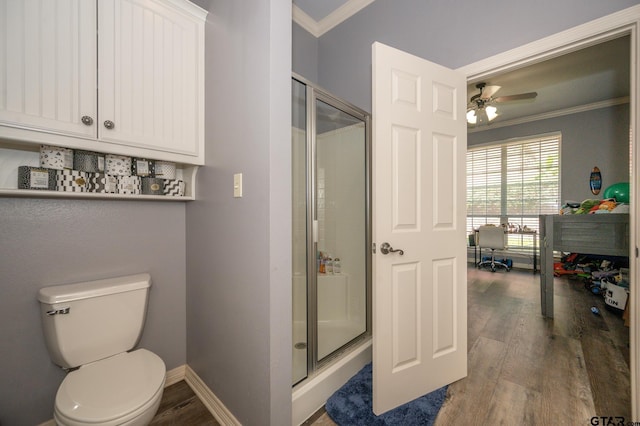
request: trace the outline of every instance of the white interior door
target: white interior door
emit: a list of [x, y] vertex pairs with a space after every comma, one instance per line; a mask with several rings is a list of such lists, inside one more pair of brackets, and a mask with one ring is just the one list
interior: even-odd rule
[[[446, 68], [376, 42], [373, 46], [373, 238], [375, 245], [373, 263], [373, 412], [378, 415], [466, 376], [467, 366], [466, 245], [465, 241], [466, 129], [465, 112], [466, 76]], [[396, 250], [383, 253], [384, 242]]]

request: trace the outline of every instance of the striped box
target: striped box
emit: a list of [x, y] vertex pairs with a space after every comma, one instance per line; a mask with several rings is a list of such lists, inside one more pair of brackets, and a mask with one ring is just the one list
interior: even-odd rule
[[185, 196], [185, 182], [181, 180], [164, 180], [164, 195], [171, 196]]
[[141, 181], [140, 177], [136, 176], [118, 176], [117, 190], [118, 194], [133, 195], [137, 195], [141, 194]]
[[117, 193], [118, 184], [118, 180], [116, 176], [108, 175], [101, 173], [88, 173], [87, 190], [88, 192], [99, 193]]
[[58, 170], [56, 173], [56, 187], [57, 191], [64, 192], [86, 192], [87, 182], [87, 176], [86, 172], [79, 171], [73, 170]]

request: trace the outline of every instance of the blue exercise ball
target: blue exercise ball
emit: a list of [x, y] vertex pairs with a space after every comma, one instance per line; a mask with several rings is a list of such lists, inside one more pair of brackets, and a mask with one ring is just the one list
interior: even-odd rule
[[628, 182], [621, 182], [613, 184], [607, 188], [604, 192], [603, 196], [605, 199], [610, 198], [615, 198], [617, 202], [622, 203], [629, 203], [630, 199], [630, 186]]

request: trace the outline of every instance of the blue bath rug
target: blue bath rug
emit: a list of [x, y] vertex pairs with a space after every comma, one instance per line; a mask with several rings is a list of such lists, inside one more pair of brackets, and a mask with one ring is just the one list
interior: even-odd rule
[[341, 426], [390, 426], [433, 425], [446, 396], [447, 386], [443, 387], [383, 414], [377, 417], [372, 410], [372, 366], [370, 362], [365, 366], [343, 386], [328, 399], [325, 405], [325, 409], [334, 422]]

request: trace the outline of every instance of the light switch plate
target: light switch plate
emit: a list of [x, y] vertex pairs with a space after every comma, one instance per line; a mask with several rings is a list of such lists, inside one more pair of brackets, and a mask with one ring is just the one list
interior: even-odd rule
[[236, 173], [238, 174], [234, 174], [233, 191], [234, 197], [238, 198], [243, 196], [242, 181], [242, 173]]

